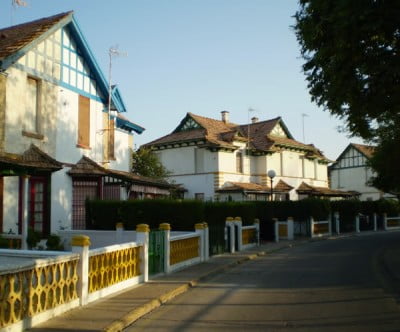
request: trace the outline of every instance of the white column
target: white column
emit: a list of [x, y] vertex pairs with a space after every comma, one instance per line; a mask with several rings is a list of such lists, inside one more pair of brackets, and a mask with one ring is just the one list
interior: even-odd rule
[[195, 233], [199, 234], [199, 239], [200, 237], [199, 244], [199, 255], [202, 263], [203, 262], [205, 261], [205, 242], [204, 237], [205, 239], [204, 230], [204, 224], [202, 223], [196, 223], [195, 226]]
[[164, 231], [164, 272], [168, 274], [169, 272], [170, 274], [170, 237], [171, 227], [169, 223], [162, 223], [159, 225], [159, 229]]
[[148, 225], [146, 224], [138, 224], [136, 227], [136, 242], [141, 243], [143, 248], [141, 254], [141, 263], [140, 270], [143, 275], [144, 282], [148, 282], [148, 256], [149, 236], [149, 232], [150, 230]]
[[272, 219], [274, 223], [275, 233], [275, 242], [279, 242], [279, 222], [277, 218], [274, 218]]
[[238, 251], [241, 251], [243, 246], [242, 242], [242, 221], [241, 217], [236, 217], [234, 223], [235, 225], [238, 229], [237, 235], [237, 239], [235, 239], [238, 243]]
[[27, 241], [28, 231], [29, 220], [28, 219], [28, 212], [29, 190], [29, 176], [24, 176], [22, 177], [23, 181], [23, 191], [24, 191], [22, 196], [23, 198], [23, 205], [22, 218], [21, 223], [22, 221], [21, 230], [22, 239], [21, 242], [21, 249], [25, 250], [28, 249]]
[[383, 223], [384, 229], [386, 232], [388, 228], [387, 223], [387, 215], [385, 212], [383, 215]]
[[311, 237], [314, 237], [314, 219], [311, 215], [310, 219], [311, 235]]
[[205, 261], [209, 260], [209, 231], [208, 224], [205, 222], [203, 222], [204, 226], [204, 256]]
[[360, 233], [360, 217], [358, 213], [355, 217], [355, 229], [356, 233]]
[[373, 217], [374, 229], [375, 233], [377, 230], [377, 214], [375, 213], [373, 213]]
[[339, 236], [340, 232], [340, 219], [339, 212], [335, 212], [334, 215], [335, 222], [336, 234], [338, 234]]
[[116, 235], [115, 239], [117, 244], [119, 244], [123, 242], [123, 234], [124, 228], [123, 223], [119, 222], [120, 223], [116, 223], [116, 231], [115, 235]]
[[72, 252], [79, 253], [80, 257], [77, 269], [78, 276], [77, 291], [81, 306], [86, 305], [88, 302], [89, 277], [89, 254], [90, 238], [85, 235], [77, 235], [72, 238], [71, 244], [72, 248]]
[[260, 221], [259, 219], [255, 219], [254, 222], [254, 224], [256, 228], [256, 241], [258, 242], [256, 242], [259, 247], [260, 245]]
[[287, 232], [288, 240], [293, 240], [294, 238], [294, 224], [293, 219], [292, 217], [288, 217], [287, 222]]

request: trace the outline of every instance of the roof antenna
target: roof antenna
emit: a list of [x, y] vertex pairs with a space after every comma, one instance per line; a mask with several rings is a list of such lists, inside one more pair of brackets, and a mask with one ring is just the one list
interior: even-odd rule
[[249, 160], [250, 160], [250, 113], [255, 112], [256, 110], [250, 107], [248, 109], [248, 122], [247, 135], [248, 137], [247, 152]]
[[[111, 81], [112, 77], [112, 58], [118, 56], [127, 56], [127, 52], [122, 52], [118, 50], [118, 45], [114, 46], [111, 46], [108, 51], [109, 57], [109, 64], [108, 91], [108, 139], [109, 149], [111, 146], [111, 111], [112, 91], [112, 85]], [[107, 160], [110, 161], [110, 152], [109, 150]]]
[[309, 116], [305, 113], [303, 113], [301, 114], [302, 118], [302, 127], [303, 141], [304, 145], [306, 143], [305, 140], [305, 127], [304, 123], [304, 121], [305, 123], [304, 118]]

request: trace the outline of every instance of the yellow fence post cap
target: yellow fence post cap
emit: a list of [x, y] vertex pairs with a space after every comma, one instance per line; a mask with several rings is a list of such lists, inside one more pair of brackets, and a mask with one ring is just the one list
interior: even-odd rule
[[235, 217], [235, 221], [242, 221], [241, 217], [237, 217], [239, 216]]
[[159, 229], [162, 230], [171, 230], [171, 227], [169, 223], [162, 223], [159, 225]]
[[204, 228], [208, 228], [208, 223], [207, 222], [203, 222]]
[[205, 228], [203, 223], [196, 223], [195, 225], [195, 229], [204, 229]]
[[91, 242], [90, 241], [90, 237], [85, 235], [76, 235], [72, 238], [71, 243], [71, 245], [74, 246], [90, 246]]
[[117, 224], [116, 222], [116, 227], [117, 229], [124, 228], [124, 226], [122, 222], [118, 222]]
[[139, 232], [149, 232], [150, 230], [149, 225], [145, 224], [140, 224], [136, 225], [136, 231]]
[[233, 222], [234, 220], [234, 218], [232, 217], [227, 217], [226, 220], [228, 222]]

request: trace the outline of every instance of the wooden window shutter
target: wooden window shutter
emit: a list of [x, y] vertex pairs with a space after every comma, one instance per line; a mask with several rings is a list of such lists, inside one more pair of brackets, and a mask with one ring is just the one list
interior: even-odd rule
[[109, 137], [109, 159], [115, 159], [114, 147], [115, 137], [115, 130], [114, 128], [115, 124], [115, 120], [113, 119], [110, 120]]
[[78, 122], [79, 120], [78, 127], [78, 145], [82, 146], [83, 147], [90, 147], [90, 99], [86, 97], [80, 95], [79, 98], [79, 117]]

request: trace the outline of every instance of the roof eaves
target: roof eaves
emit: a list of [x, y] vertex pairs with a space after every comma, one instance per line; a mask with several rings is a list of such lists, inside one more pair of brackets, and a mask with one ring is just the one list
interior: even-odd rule
[[117, 127], [123, 129], [131, 131], [132, 130], [139, 134], [140, 134], [146, 129], [128, 120], [117, 117], [116, 119], [116, 123]]

